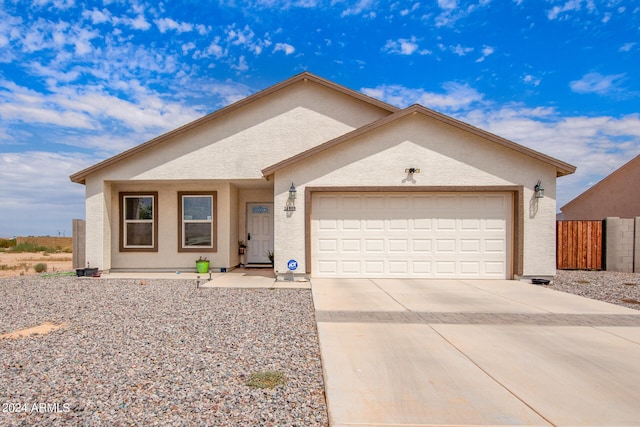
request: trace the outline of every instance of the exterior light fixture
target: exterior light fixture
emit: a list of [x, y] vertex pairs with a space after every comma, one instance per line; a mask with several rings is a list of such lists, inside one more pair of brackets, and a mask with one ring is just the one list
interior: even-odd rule
[[405, 169], [405, 173], [409, 174], [420, 173], [420, 169], [419, 168], [415, 168], [411, 167], [413, 168], [407, 168]]
[[541, 183], [541, 180], [538, 180], [537, 184], [534, 186], [535, 198], [537, 198], [539, 199], [544, 197], [544, 189]]
[[297, 197], [297, 191], [293, 183], [292, 183], [290, 188], [289, 191], [289, 196], [287, 200], [287, 202], [285, 206], [284, 211], [291, 212], [296, 210], [295, 204], [295, 200]]

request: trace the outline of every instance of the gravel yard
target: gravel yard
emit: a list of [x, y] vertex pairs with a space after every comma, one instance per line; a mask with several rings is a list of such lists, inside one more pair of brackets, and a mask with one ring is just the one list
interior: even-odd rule
[[624, 273], [601, 271], [587, 271], [559, 270], [554, 281], [549, 287], [556, 290], [570, 293], [627, 307], [638, 310], [640, 310], [640, 273]]
[[[310, 291], [298, 289], [230, 289], [218, 288], [196, 289], [192, 280], [147, 280], [145, 286], [138, 280], [97, 279], [65, 277], [22, 276], [0, 280], [0, 335], [50, 322], [61, 327], [46, 334], [0, 339], [0, 425], [57, 425], [68, 424], [90, 426], [113, 425], [207, 425], [324, 426], [328, 424], [314, 311]], [[549, 288], [640, 309], [640, 274], [581, 271], [559, 271]], [[253, 373], [272, 370], [285, 376], [285, 385], [262, 389], [246, 385]]]
[[[21, 277], [0, 280], [0, 335], [49, 322], [67, 325], [48, 334], [16, 339], [0, 339], [0, 402], [3, 406], [0, 416], [0, 425], [61, 425], [67, 423], [86, 426], [117, 425], [246, 425], [318, 426], [328, 424], [316, 327], [310, 290], [295, 289], [196, 289], [192, 281], [146, 280], [146, 286], [135, 280], [109, 280], [68, 277]], [[246, 386], [252, 373], [274, 371], [284, 374], [287, 383], [271, 389]]]

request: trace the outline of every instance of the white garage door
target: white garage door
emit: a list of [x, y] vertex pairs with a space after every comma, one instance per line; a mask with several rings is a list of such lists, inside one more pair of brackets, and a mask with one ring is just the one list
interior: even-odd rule
[[411, 277], [442, 278], [510, 278], [510, 234], [512, 217], [511, 194], [505, 193], [315, 193], [312, 200], [312, 276], [317, 277]]

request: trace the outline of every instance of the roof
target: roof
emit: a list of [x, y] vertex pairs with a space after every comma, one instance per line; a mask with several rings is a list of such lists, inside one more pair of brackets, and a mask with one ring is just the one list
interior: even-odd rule
[[284, 81], [254, 94], [200, 118], [123, 152], [78, 172], [70, 176], [71, 181], [85, 185], [87, 176], [116, 163], [122, 160], [168, 140], [176, 136], [189, 131], [197, 127], [210, 122], [256, 101], [302, 81], [310, 81], [373, 105], [391, 113], [397, 112], [399, 108], [317, 76], [308, 72], [303, 72]]
[[595, 191], [599, 188], [603, 186], [607, 185], [608, 181], [619, 175], [623, 174], [633, 168], [640, 168], [640, 154], [634, 158], [620, 167], [591, 187], [570, 201], [560, 208], [560, 211], [567, 207], [582, 200], [583, 198], [588, 197], [591, 193]]
[[569, 164], [506, 139], [425, 107], [418, 104], [414, 105], [354, 130], [341, 136], [286, 159], [262, 170], [263, 176], [268, 177], [281, 169], [356, 137], [360, 136], [412, 114], [421, 114], [473, 134], [551, 165], [556, 168], [556, 176], [562, 176], [571, 174], [575, 172], [576, 167]]

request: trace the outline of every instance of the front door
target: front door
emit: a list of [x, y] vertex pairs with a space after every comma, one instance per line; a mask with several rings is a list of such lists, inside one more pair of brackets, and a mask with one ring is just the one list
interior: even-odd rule
[[273, 203], [247, 203], [247, 264], [254, 264], [271, 263], [269, 257], [269, 253], [273, 251], [274, 246], [273, 225], [274, 220], [273, 209]]

